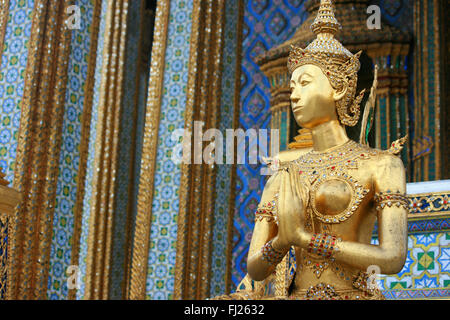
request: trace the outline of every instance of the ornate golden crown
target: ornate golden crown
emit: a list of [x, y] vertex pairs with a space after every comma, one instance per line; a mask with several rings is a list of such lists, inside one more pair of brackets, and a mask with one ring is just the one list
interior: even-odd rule
[[355, 98], [357, 82], [357, 73], [360, 68], [359, 58], [361, 54], [361, 51], [354, 55], [343, 46], [334, 36], [342, 27], [335, 17], [332, 0], [321, 0], [320, 6], [317, 17], [311, 27], [312, 30], [318, 37], [304, 49], [293, 46], [292, 45], [288, 60], [288, 67], [291, 74], [295, 69], [303, 65], [312, 64], [320, 67], [329, 80], [332, 87], [337, 90], [347, 89], [345, 96], [340, 100], [336, 102], [337, 106], [337, 113], [342, 124], [349, 126], [354, 126], [358, 121], [360, 114], [360, 104], [364, 95], [365, 89]]

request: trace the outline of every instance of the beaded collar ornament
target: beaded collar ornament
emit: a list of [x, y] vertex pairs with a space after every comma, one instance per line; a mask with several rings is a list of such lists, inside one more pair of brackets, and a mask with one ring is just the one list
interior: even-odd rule
[[357, 73], [360, 68], [359, 58], [361, 54], [361, 51], [354, 55], [343, 46], [334, 36], [342, 27], [335, 17], [332, 0], [321, 0], [320, 6], [317, 17], [311, 27], [312, 30], [318, 37], [304, 49], [292, 45], [288, 60], [288, 68], [291, 74], [300, 66], [308, 64], [312, 64], [318, 66], [328, 78], [332, 87], [336, 90], [340, 90], [347, 89], [345, 96], [340, 100], [336, 102], [338, 116], [342, 124], [349, 126], [354, 126], [358, 121], [360, 114], [360, 104], [364, 95], [365, 89], [355, 98], [357, 82]]

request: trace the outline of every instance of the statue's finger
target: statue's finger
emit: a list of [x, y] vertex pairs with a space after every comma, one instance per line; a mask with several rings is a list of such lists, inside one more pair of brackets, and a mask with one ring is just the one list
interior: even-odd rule
[[280, 183], [278, 201], [278, 212], [280, 213], [284, 213], [285, 206], [286, 202], [286, 198], [285, 173], [286, 172], [282, 171], [278, 174], [280, 174]]
[[307, 190], [306, 186], [302, 186], [301, 182], [299, 178], [296, 174], [296, 172], [295, 171], [294, 178], [294, 183], [297, 195], [303, 207], [304, 207], [307, 205], [308, 197]]
[[289, 175], [290, 179], [290, 190], [293, 196], [297, 198], [298, 198], [298, 191], [296, 187], [296, 180], [295, 171], [291, 170], [292, 172], [291, 171]]

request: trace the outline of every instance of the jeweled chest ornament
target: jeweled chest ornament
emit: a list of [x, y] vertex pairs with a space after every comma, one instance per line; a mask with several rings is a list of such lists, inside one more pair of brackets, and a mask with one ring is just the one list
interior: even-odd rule
[[[311, 152], [306, 154], [298, 159], [294, 162], [297, 167], [298, 176], [301, 180], [306, 179], [311, 186], [310, 199], [310, 206], [316, 218], [321, 221], [328, 224], [334, 224], [344, 222], [352, 216], [370, 190], [366, 188], [349, 173], [352, 169], [357, 169], [359, 161], [370, 159], [370, 157], [377, 154], [379, 152], [357, 144], [356, 142], [350, 140], [343, 145], [331, 151], [323, 153]], [[318, 202], [319, 191], [323, 185], [329, 185], [333, 182], [345, 187], [343, 190], [349, 192], [349, 200], [346, 204], [345, 208], [334, 214], [327, 214], [319, 207]]]

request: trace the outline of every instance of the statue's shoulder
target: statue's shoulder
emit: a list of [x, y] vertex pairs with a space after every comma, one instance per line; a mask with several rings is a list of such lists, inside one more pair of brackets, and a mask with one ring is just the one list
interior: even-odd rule
[[276, 156], [269, 158], [264, 158], [263, 161], [274, 170], [274, 174], [269, 177], [265, 185], [264, 193], [268, 194], [273, 193], [277, 193], [279, 189], [279, 185], [276, 178], [279, 173], [279, 169], [285, 167], [289, 167], [292, 163], [303, 155], [313, 149], [311, 148], [303, 148], [301, 149], [295, 149], [283, 151], [279, 152]]
[[392, 155], [396, 156], [400, 155], [400, 154], [403, 149], [406, 142], [407, 142], [408, 136], [406, 136], [400, 139], [393, 141], [387, 150], [383, 150], [369, 147], [369, 146], [358, 143], [356, 144], [361, 148], [365, 148], [371, 151], [371, 152], [379, 154], [381, 157], [395, 159], [391, 157], [388, 155]]
[[283, 167], [288, 166], [296, 160], [307, 153], [312, 150], [312, 147], [308, 148], [296, 149], [282, 151], [273, 157], [263, 157], [263, 161], [266, 165], [270, 166], [273, 170], [278, 171], [278, 169]]
[[283, 151], [279, 153], [276, 157], [280, 162], [280, 164], [287, 164], [296, 160], [302, 156], [306, 154], [313, 149], [312, 147], [308, 147], [308, 148], [295, 149]]
[[379, 169], [383, 167], [388, 167], [393, 168], [397, 167], [399, 168], [403, 168], [403, 163], [399, 155], [403, 147], [404, 141], [400, 142], [398, 140], [393, 143], [389, 149], [385, 150], [374, 148], [364, 145], [358, 143], [358, 147], [359, 147], [362, 153], [366, 153], [368, 155], [367, 159], [372, 163], [374, 167]]

